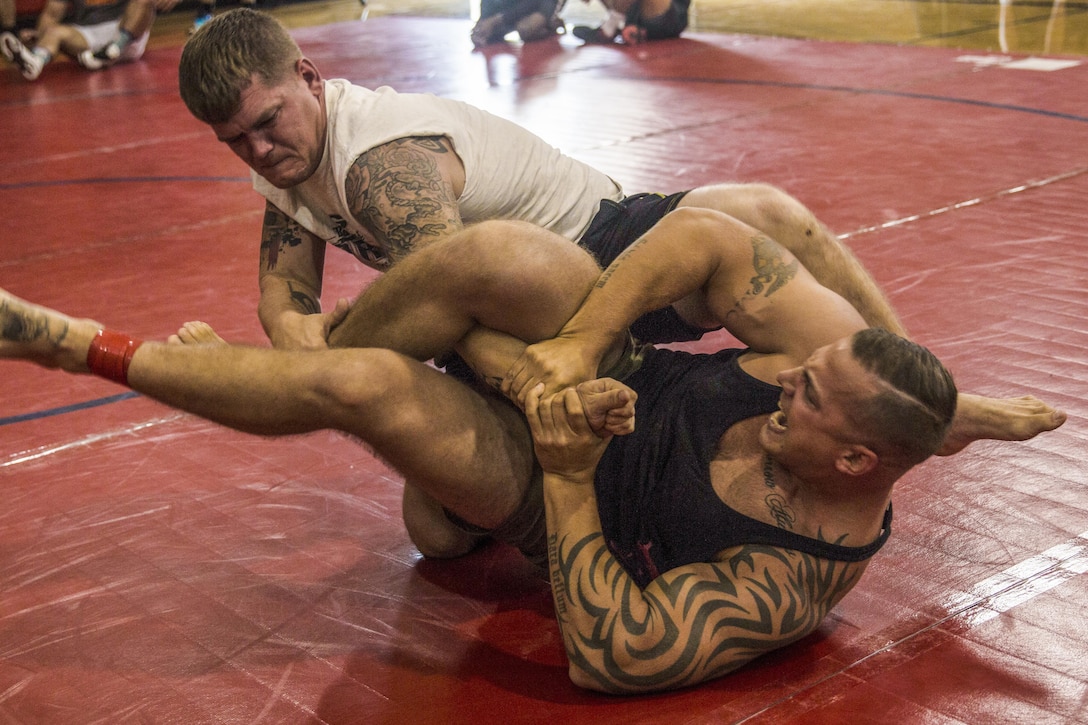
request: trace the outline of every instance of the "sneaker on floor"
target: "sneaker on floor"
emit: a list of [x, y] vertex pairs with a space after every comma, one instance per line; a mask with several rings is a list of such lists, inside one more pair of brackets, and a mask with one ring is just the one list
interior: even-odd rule
[[81, 52], [77, 57], [77, 62], [83, 67], [89, 70], [96, 71], [112, 65], [117, 62], [123, 52], [119, 44], [115, 41], [109, 43], [97, 52], [93, 52], [89, 49]]
[[0, 37], [0, 45], [3, 55], [18, 67], [25, 79], [32, 81], [39, 77], [45, 64], [43, 60], [27, 47], [13, 34], [5, 32]]
[[609, 36], [599, 27], [580, 26], [573, 26], [572, 34], [587, 44], [610, 44], [615, 42], [615, 35]]
[[89, 49], [79, 52], [76, 60], [80, 66], [88, 70], [95, 71], [100, 70], [105, 67], [105, 63], [96, 58], [94, 53]]

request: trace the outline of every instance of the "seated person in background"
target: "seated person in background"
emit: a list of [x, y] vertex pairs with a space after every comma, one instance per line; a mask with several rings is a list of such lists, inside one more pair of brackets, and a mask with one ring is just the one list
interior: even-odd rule
[[516, 30], [522, 41], [527, 43], [553, 36], [563, 28], [563, 24], [559, 17], [559, 13], [565, 0], [481, 0], [481, 17], [471, 32], [471, 38], [474, 46], [478, 48], [501, 41], [509, 33]]
[[98, 70], [116, 62], [136, 60], [142, 56], [157, 13], [171, 10], [178, 0], [116, 0], [93, 4], [83, 0], [48, 0], [39, 17], [36, 28], [24, 30], [17, 36], [9, 31], [0, 35], [0, 53], [10, 62], [16, 65], [27, 80], [35, 81], [45, 68], [60, 52], [68, 55], [90, 70]]
[[[213, 18], [216, 10], [217, 0], [198, 0], [196, 14], [192, 25], [189, 30], [190, 35], [196, 32], [201, 27]], [[239, 4], [244, 7], [252, 8], [256, 6], [258, 0], [239, 0]], [[365, 1], [361, 4], [365, 5]]]
[[676, 38], [687, 28], [690, 0], [600, 0], [608, 11], [607, 19], [599, 27], [575, 26], [571, 32], [586, 43], [608, 44], [621, 40], [627, 44], [635, 44], [649, 40]]

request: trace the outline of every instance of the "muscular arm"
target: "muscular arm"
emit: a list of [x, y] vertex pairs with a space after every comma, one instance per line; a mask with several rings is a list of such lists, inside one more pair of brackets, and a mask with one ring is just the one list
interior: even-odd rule
[[577, 382], [571, 377], [593, 377], [604, 353], [638, 316], [680, 302], [691, 319], [707, 327], [722, 325], [756, 352], [785, 355], [796, 365], [817, 348], [865, 327], [864, 319], [843, 298], [819, 284], [788, 251], [758, 231], [716, 211], [686, 208], [671, 212], [604, 270], [589, 295], [555, 340], [531, 345], [522, 360], [511, 369], [509, 391], [523, 401], [526, 391], [540, 381], [548, 381], [548, 391]]
[[415, 249], [463, 228], [457, 201], [465, 184], [465, 172], [461, 162], [446, 137], [410, 137], [392, 141], [376, 147], [359, 156], [348, 173], [345, 185], [351, 213], [358, 222], [370, 231], [394, 264]]
[[756, 546], [739, 547], [724, 562], [691, 565], [668, 571], [641, 591], [604, 544], [591, 481], [575, 485], [546, 476], [545, 491], [549, 533], [549, 562], [556, 612], [570, 664], [570, 677], [579, 686], [608, 692], [635, 693], [689, 686], [726, 674], [765, 653], [796, 641], [816, 628], [833, 605], [852, 588], [862, 574], [860, 566], [828, 561], [796, 552]]
[[636, 693], [688, 686], [725, 674], [762, 654], [792, 642], [814, 630], [827, 613], [859, 580], [865, 565], [831, 562], [795, 552], [760, 546], [739, 546], [718, 562], [688, 565], [665, 573], [640, 590], [605, 544], [593, 487], [596, 465], [610, 437], [598, 435], [603, 419], [633, 415], [633, 393], [614, 381], [596, 380], [545, 398], [531, 396], [525, 409], [538, 459], [544, 471], [544, 491], [549, 540], [549, 565], [555, 610], [570, 663], [570, 677], [579, 686], [607, 692]]
[[787, 352], [799, 347], [801, 356], [864, 325], [858, 315], [845, 301], [817, 283], [791, 254], [768, 237], [724, 215], [705, 210], [682, 210], [671, 214], [622, 254], [600, 277], [592, 292], [562, 331], [575, 338], [598, 341], [619, 334], [641, 314], [681, 301], [706, 326], [720, 324], [759, 353]]
[[325, 346], [320, 301], [322, 285], [325, 243], [271, 204], [267, 202], [262, 232], [259, 275], [260, 295], [258, 315], [273, 346], [282, 349], [317, 349]]

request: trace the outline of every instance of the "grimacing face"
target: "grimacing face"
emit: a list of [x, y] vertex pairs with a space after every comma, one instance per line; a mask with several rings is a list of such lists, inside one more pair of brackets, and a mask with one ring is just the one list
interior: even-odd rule
[[818, 349], [801, 366], [781, 372], [777, 377], [782, 389], [779, 411], [773, 413], [759, 434], [762, 447], [775, 458], [792, 469], [830, 464], [846, 445], [856, 442], [858, 437], [851, 413], [853, 407], [879, 392], [879, 381], [852, 354], [850, 336]]
[[254, 74], [251, 85], [242, 92], [239, 109], [228, 121], [211, 125], [217, 137], [253, 170], [277, 188], [286, 189], [303, 182], [312, 175], [320, 163], [324, 152], [326, 128], [323, 82], [315, 67], [305, 58], [297, 62], [296, 73], [276, 85], [270, 85]]

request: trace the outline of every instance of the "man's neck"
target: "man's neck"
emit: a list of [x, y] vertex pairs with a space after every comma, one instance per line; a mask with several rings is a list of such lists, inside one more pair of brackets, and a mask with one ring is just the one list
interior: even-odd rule
[[885, 482], [883, 472], [870, 473], [863, 476], [849, 476], [837, 472], [824, 477], [812, 476], [801, 477], [766, 456], [764, 486], [768, 486], [768, 475], [776, 490], [780, 491], [784, 502], [797, 514], [797, 533], [840, 543], [847, 546], [861, 546], [869, 543], [879, 534], [885, 511], [890, 501], [893, 480]]

